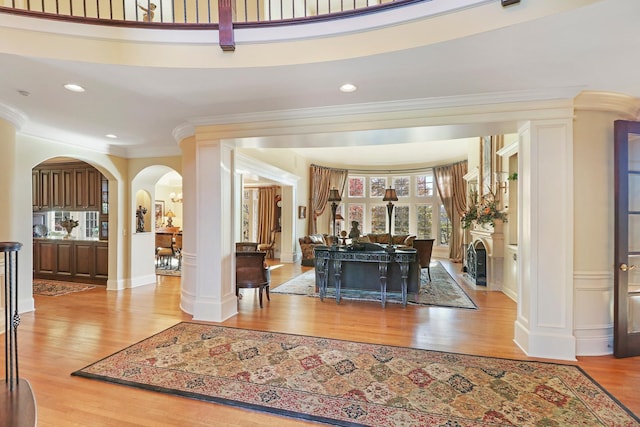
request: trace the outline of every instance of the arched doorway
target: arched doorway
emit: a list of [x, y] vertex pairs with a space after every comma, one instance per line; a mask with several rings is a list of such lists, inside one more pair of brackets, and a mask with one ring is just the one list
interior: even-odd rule
[[106, 286], [109, 276], [109, 180], [97, 168], [83, 161], [69, 157], [56, 157], [40, 163], [32, 169], [32, 225], [33, 247], [33, 279], [88, 283]]

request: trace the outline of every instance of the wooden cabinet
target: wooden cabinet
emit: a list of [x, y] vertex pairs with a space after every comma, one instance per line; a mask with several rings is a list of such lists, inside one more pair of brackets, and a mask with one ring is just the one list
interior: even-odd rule
[[90, 241], [34, 239], [33, 255], [34, 278], [84, 282], [88, 283], [105, 284], [108, 278], [108, 241]]
[[45, 210], [51, 209], [51, 199], [50, 195], [51, 191], [51, 171], [49, 170], [34, 169], [32, 172], [32, 203], [34, 211]]
[[53, 209], [70, 210], [74, 208], [74, 202], [73, 197], [75, 184], [73, 178], [73, 174], [71, 170], [59, 169], [61, 170], [50, 170], [50, 179], [51, 183], [50, 190], [51, 208]]
[[77, 168], [73, 169], [75, 188], [74, 196], [75, 210], [91, 210], [100, 211], [101, 180], [102, 176], [96, 169], [89, 167], [85, 168]]
[[60, 210], [77, 211], [101, 211], [102, 182], [104, 178], [98, 170], [83, 162], [48, 164], [43, 164], [33, 169], [32, 174], [32, 207], [34, 211]]

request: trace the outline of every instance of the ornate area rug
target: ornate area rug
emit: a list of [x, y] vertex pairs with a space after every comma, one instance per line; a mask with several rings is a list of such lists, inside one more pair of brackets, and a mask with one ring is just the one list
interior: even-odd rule
[[[476, 305], [465, 292], [449, 274], [439, 261], [433, 261], [430, 267], [432, 281], [429, 280], [426, 268], [421, 270], [419, 293], [408, 293], [408, 304], [440, 306], [473, 309], [477, 309]], [[317, 297], [315, 290], [315, 270], [310, 270], [274, 288], [270, 289], [270, 293], [275, 293], [312, 296]], [[344, 299], [370, 301], [380, 301], [380, 292], [354, 289], [341, 289], [341, 297]], [[401, 292], [387, 292], [387, 302], [394, 303], [402, 303]], [[335, 288], [327, 288], [327, 298], [335, 298]]]
[[168, 269], [162, 268], [156, 268], [156, 275], [171, 276], [181, 276], [181, 270]]
[[577, 426], [637, 426], [639, 420], [576, 366], [484, 357], [250, 330], [183, 322], [71, 374], [146, 389], [341, 426]]
[[92, 285], [80, 283], [60, 281], [37, 279], [33, 279], [33, 295], [54, 296], [59, 296], [71, 293], [89, 290], [97, 287], [96, 285]]
[[168, 263], [156, 263], [156, 275], [173, 276], [181, 276], [181, 266], [177, 259], [171, 258]]

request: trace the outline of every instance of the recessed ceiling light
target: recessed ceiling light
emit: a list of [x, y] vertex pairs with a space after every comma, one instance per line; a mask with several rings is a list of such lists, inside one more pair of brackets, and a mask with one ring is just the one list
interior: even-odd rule
[[353, 92], [357, 90], [357, 87], [354, 85], [350, 83], [345, 83], [347, 84], [343, 84], [340, 88], [340, 91], [345, 92]]
[[117, 135], [113, 134], [106, 134], [105, 136], [108, 138], [113, 139], [117, 139], [118, 137]]
[[81, 86], [76, 84], [68, 83], [70, 84], [65, 84], [64, 87], [66, 89], [73, 92], [85, 92], [85, 89]]

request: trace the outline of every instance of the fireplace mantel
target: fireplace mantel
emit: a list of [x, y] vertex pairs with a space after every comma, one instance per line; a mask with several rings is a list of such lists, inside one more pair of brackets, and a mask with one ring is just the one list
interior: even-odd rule
[[486, 250], [486, 270], [487, 290], [502, 290], [503, 278], [504, 250], [504, 238], [503, 229], [504, 225], [502, 220], [495, 220], [495, 226], [474, 224], [474, 228], [470, 232], [471, 240], [470, 245], [477, 246], [480, 241]]

